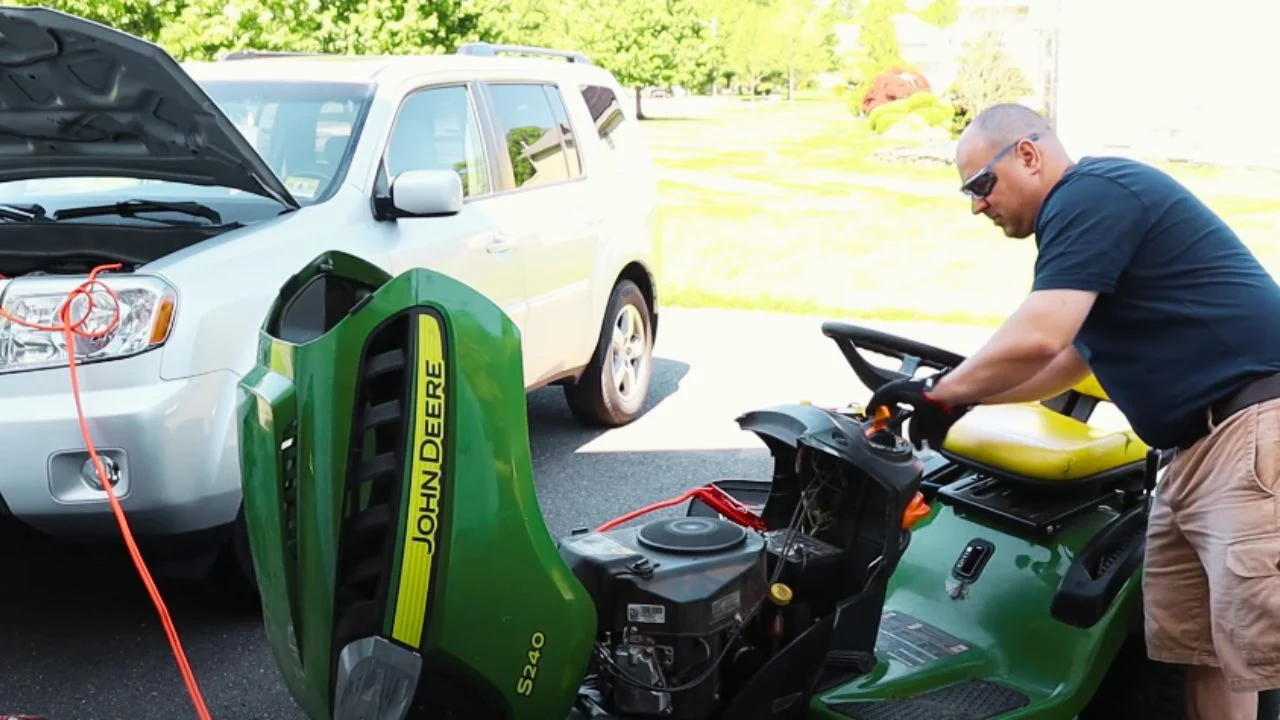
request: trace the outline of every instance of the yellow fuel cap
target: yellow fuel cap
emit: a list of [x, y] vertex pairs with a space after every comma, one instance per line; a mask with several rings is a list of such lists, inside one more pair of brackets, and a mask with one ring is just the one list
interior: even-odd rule
[[770, 588], [769, 593], [770, 601], [779, 606], [787, 606], [793, 597], [793, 592], [790, 587], [783, 583], [774, 583]]

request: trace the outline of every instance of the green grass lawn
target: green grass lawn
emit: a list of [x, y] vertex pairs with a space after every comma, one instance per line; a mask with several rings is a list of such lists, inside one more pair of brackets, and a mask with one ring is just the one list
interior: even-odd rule
[[[746, 102], [735, 99], [695, 98], [645, 101], [645, 113], [654, 118], [643, 125], [658, 166], [662, 198], [664, 303], [812, 313], [831, 316], [994, 324], [1013, 310], [1029, 288], [1034, 257], [1034, 239], [1010, 240], [985, 217], [971, 215], [968, 200], [958, 192], [959, 179], [953, 166], [878, 159], [873, 153], [887, 145], [836, 101]], [[1233, 224], [1269, 268], [1280, 268], [1280, 174], [1169, 167]]]

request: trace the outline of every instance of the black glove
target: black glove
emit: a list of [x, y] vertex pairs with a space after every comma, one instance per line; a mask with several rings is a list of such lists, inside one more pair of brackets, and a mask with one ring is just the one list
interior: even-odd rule
[[876, 409], [883, 406], [896, 411], [895, 404], [909, 405], [913, 410], [909, 423], [908, 437], [918, 449], [926, 441], [933, 450], [939, 449], [952, 425], [970, 410], [971, 406], [953, 406], [936, 399], [929, 394], [942, 374], [921, 378], [906, 377], [894, 380], [880, 387], [873, 395], [867, 406], [867, 415], [874, 417]]

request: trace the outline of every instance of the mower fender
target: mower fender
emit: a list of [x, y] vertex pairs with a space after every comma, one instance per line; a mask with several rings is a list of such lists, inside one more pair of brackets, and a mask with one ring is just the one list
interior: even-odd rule
[[813, 720], [843, 720], [925, 707], [945, 707], [967, 717], [1033, 718], [1037, 720], [1073, 720], [1092, 698], [1123, 647], [1135, 641], [1130, 619], [1140, 601], [1140, 581], [1130, 574], [1095, 620], [1085, 623], [1068, 623], [1052, 617], [1050, 610], [1064, 578], [1083, 549], [1119, 518], [1113, 510], [1098, 508], [1052, 538], [1033, 539], [935, 502], [935, 514], [921, 523], [890, 581], [877, 646], [878, 666], [871, 672], [827, 689], [813, 701]]
[[1136, 505], [1093, 537], [1075, 556], [1063, 576], [1053, 597], [1049, 612], [1053, 618], [1065, 624], [1084, 629], [1090, 628], [1104, 618], [1123, 589], [1141, 568], [1144, 555], [1147, 509], [1145, 505]]

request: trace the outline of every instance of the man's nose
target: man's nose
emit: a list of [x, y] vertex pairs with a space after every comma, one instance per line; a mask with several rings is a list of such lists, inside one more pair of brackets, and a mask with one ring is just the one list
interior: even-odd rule
[[975, 197], [971, 199], [972, 213], [976, 215], [985, 211], [989, 206], [985, 198], [979, 197]]

